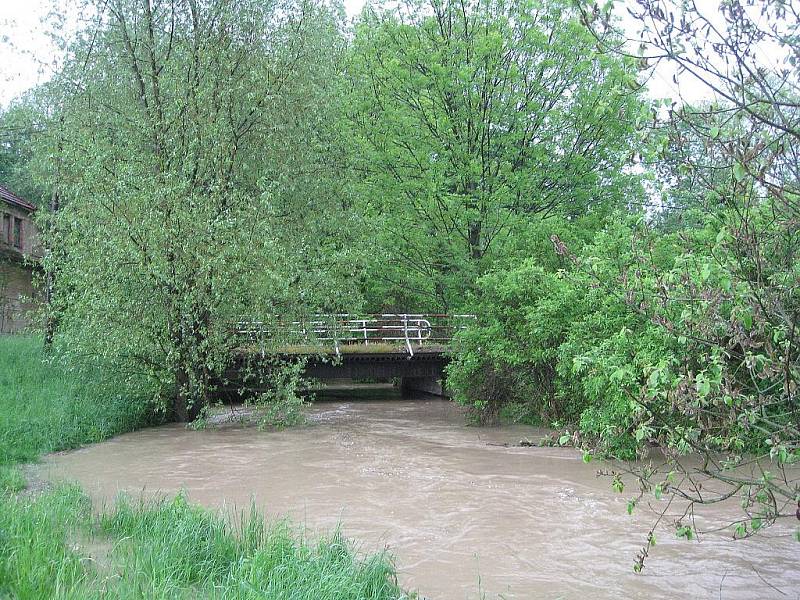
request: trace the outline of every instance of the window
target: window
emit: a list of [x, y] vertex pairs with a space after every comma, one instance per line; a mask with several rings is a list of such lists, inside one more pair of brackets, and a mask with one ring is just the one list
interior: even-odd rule
[[0, 235], [2, 235], [2, 241], [9, 244], [11, 243], [11, 216], [8, 214], [3, 214], [2, 231]]
[[13, 243], [15, 247], [21, 249], [23, 240], [22, 233], [23, 235], [22, 226], [22, 219], [14, 216], [14, 234]]

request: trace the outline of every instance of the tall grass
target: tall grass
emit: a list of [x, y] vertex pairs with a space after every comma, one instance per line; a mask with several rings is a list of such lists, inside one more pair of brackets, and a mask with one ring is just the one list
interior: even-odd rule
[[[359, 559], [348, 542], [338, 533], [311, 543], [282, 522], [269, 526], [255, 509], [242, 516], [237, 527], [218, 514], [191, 505], [182, 497], [135, 503], [122, 499], [114, 509], [95, 518], [86, 499], [75, 486], [55, 490], [29, 502], [8, 495], [0, 499], [0, 597], [7, 595], [21, 600], [47, 598], [177, 598], [307, 600], [384, 600], [408, 598], [397, 585], [391, 563], [383, 553]], [[91, 546], [104, 548], [108, 556], [91, 559]]]
[[69, 487], [54, 493], [50, 493], [30, 502], [8, 495], [0, 495], [0, 598], [41, 599], [56, 597], [80, 597], [87, 575], [82, 559], [71, 544], [70, 539], [78, 526], [88, 522], [91, 517], [89, 502], [77, 488]]
[[154, 416], [151, 406], [145, 401], [132, 395], [129, 390], [116, 389], [108, 378], [102, 377], [102, 373], [71, 372], [56, 361], [46, 360], [41, 340], [35, 337], [13, 336], [0, 336], [0, 488], [18, 488], [21, 483], [19, 476], [10, 466], [16, 463], [36, 460], [42, 453], [68, 449], [99, 441], [153, 423]]

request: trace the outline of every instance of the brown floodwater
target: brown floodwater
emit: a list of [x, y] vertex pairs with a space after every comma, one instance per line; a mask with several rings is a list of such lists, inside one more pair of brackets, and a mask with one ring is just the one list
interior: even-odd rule
[[[614, 494], [607, 478], [597, 477], [598, 464], [585, 464], [577, 452], [567, 448], [513, 446], [522, 439], [538, 440], [545, 431], [521, 426], [490, 428], [467, 427], [457, 406], [440, 399], [403, 400], [387, 390], [366, 393], [341, 393], [312, 405], [309, 426], [272, 433], [241, 425], [194, 431], [175, 424], [132, 433], [84, 449], [48, 457], [44, 467], [52, 479], [78, 481], [98, 503], [110, 503], [119, 492], [172, 494], [184, 489], [191, 500], [213, 508], [247, 508], [253, 502], [273, 518], [289, 517], [312, 533], [339, 527], [366, 552], [388, 548], [395, 558], [401, 584], [431, 599], [511, 598], [516, 599], [693, 598], [754, 599], [800, 597], [800, 544], [792, 539], [794, 523], [776, 524], [761, 538], [733, 542], [729, 532], [703, 535], [699, 541], [677, 540], [669, 523], [657, 530], [657, 540], [642, 574], [632, 572], [633, 560], [655, 518], [647, 509], [626, 513], [627, 494]], [[700, 516], [704, 526], [726, 516], [724, 507]]]

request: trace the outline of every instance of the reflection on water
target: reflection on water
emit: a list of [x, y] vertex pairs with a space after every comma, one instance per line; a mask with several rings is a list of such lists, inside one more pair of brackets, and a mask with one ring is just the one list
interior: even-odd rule
[[632, 573], [633, 560], [655, 516], [642, 510], [629, 517], [624, 507], [628, 497], [611, 492], [608, 480], [597, 477], [595, 464], [586, 465], [572, 449], [504, 446], [524, 438], [538, 440], [545, 432], [528, 427], [466, 428], [458, 408], [441, 399], [402, 400], [391, 391], [371, 390], [360, 395], [340, 390], [312, 406], [309, 426], [275, 433], [231, 425], [217, 430], [193, 431], [180, 426], [166, 426], [130, 434], [78, 451], [50, 457], [45, 465], [52, 478], [78, 480], [97, 501], [108, 502], [120, 491], [173, 493], [185, 489], [192, 500], [213, 507], [247, 507], [253, 499], [269, 516], [288, 516], [314, 530], [329, 529], [340, 523], [345, 534], [363, 542], [364, 552], [388, 547], [395, 556], [402, 584], [429, 598], [547, 598], [694, 598], [751, 599], [800, 597], [800, 545], [792, 540], [791, 524], [771, 528], [764, 538], [734, 543], [727, 532], [705, 535], [699, 543], [676, 540], [668, 524], [659, 532], [643, 575]]

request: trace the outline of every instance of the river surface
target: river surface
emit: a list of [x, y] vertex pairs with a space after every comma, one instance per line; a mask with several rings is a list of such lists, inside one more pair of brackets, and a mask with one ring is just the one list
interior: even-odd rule
[[[693, 542], [676, 539], [669, 524], [657, 530], [657, 540], [642, 574], [632, 573], [633, 561], [655, 517], [647, 509], [626, 514], [627, 494], [614, 494], [607, 478], [597, 477], [598, 464], [585, 464], [577, 452], [567, 448], [514, 446], [522, 439], [539, 440], [545, 431], [521, 426], [490, 428], [467, 427], [457, 406], [440, 399], [404, 400], [385, 391], [341, 394], [315, 403], [309, 411], [310, 426], [268, 433], [252, 427], [232, 426], [196, 431], [173, 425], [131, 433], [97, 445], [49, 457], [43, 467], [52, 479], [78, 481], [98, 503], [110, 503], [119, 492], [152, 494], [185, 491], [191, 500], [215, 508], [248, 508], [253, 500], [268, 516], [291, 518], [314, 534], [339, 526], [367, 552], [388, 548], [395, 558], [401, 584], [430, 599], [503, 599], [708, 598], [737, 599], [800, 598], [800, 544], [792, 540], [794, 522], [770, 528], [764, 537], [743, 542], [730, 540], [730, 533], [708, 534]], [[713, 523], [714, 513], [703, 516]]]

